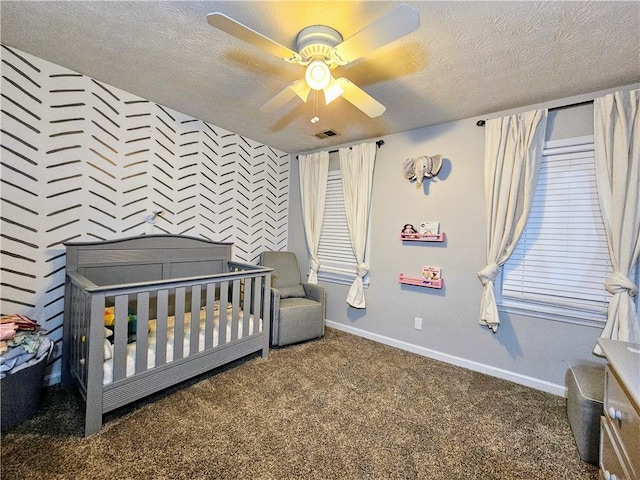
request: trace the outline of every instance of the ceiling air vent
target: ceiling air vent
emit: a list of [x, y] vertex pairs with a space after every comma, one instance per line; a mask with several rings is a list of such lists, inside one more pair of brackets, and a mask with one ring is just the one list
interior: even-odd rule
[[316, 134], [314, 136], [319, 139], [323, 139], [326, 138], [340, 135], [339, 133], [334, 130], [330, 129]]

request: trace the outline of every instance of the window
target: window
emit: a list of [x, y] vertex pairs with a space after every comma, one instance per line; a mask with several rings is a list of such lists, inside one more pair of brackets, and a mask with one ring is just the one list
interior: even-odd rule
[[[323, 281], [351, 285], [357, 276], [356, 269], [357, 264], [351, 244], [344, 206], [341, 172], [337, 170], [328, 172], [326, 200], [318, 253], [321, 265], [318, 274], [318, 279]], [[363, 279], [366, 287], [369, 282], [369, 274]], [[368, 265], [368, 257], [364, 260]]]
[[604, 282], [612, 270], [596, 189], [593, 137], [589, 136], [546, 142], [531, 213], [525, 229], [514, 252], [504, 266], [502, 274], [500, 306], [503, 310], [542, 315], [548, 318], [583, 324], [602, 325], [606, 320], [607, 307], [611, 296], [604, 288]]

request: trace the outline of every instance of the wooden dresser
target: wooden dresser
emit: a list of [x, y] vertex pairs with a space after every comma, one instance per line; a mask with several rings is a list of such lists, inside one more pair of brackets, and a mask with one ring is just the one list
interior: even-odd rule
[[605, 373], [604, 411], [601, 419], [600, 448], [600, 479], [605, 480], [640, 480], [640, 344], [636, 344], [599, 338], [598, 343], [602, 349], [607, 359], [607, 365]]

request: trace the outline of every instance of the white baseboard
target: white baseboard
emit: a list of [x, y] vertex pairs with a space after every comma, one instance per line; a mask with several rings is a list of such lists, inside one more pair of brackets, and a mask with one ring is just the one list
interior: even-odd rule
[[566, 397], [566, 389], [564, 385], [557, 384], [477, 362], [430, 349], [391, 338], [332, 321], [326, 319], [326, 324], [328, 327], [343, 331], [406, 351], [478, 372], [509, 381], [559, 396]]

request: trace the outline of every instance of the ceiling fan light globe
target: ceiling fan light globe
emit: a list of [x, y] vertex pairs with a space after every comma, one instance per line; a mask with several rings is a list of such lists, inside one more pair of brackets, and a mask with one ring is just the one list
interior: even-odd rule
[[331, 74], [329, 68], [323, 60], [313, 60], [308, 66], [305, 73], [305, 79], [310, 88], [317, 90], [323, 90], [329, 83], [331, 79]]

